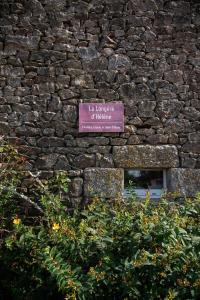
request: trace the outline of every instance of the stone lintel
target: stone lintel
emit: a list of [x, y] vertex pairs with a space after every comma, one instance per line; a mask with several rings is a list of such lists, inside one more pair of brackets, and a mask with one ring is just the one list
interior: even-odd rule
[[168, 190], [172, 192], [179, 192], [182, 196], [186, 196], [193, 197], [198, 192], [200, 192], [200, 169], [196, 169], [186, 168], [188, 169], [180, 168], [173, 168], [169, 170], [168, 169], [167, 176], [168, 186]]
[[84, 195], [88, 197], [96, 194], [106, 198], [111, 198], [119, 196], [121, 196], [123, 192], [124, 178], [124, 173], [122, 169], [112, 168], [86, 168], [84, 171]]
[[169, 168], [178, 167], [179, 163], [178, 152], [176, 147], [172, 145], [162, 145], [158, 146], [146, 145], [128, 145], [124, 146], [113, 146], [113, 157], [116, 167], [125, 168], [137, 168], [141, 169], [146, 168], [158, 168], [165, 169]]

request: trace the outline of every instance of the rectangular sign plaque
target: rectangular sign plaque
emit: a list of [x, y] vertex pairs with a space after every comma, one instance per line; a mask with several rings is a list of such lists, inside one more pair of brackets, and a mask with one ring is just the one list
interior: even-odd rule
[[111, 103], [83, 103], [79, 104], [79, 132], [124, 132], [124, 107], [123, 103], [119, 102], [115, 102]]

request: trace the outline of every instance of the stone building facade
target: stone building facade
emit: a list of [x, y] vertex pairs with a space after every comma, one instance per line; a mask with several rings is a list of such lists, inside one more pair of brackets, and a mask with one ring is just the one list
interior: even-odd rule
[[[20, 148], [29, 158], [27, 168], [33, 171], [41, 169], [41, 177], [50, 176], [54, 170], [67, 170], [71, 180], [71, 189], [70, 194], [74, 201], [79, 201], [84, 194], [87, 198], [94, 191], [108, 197], [121, 193], [123, 189], [123, 176], [125, 168], [148, 169], [167, 169], [168, 186], [169, 190], [179, 190], [189, 195], [200, 189], [200, 0], [170, 1], [158, 0], [0, 0], [0, 134], [20, 144]], [[78, 103], [92, 102], [103, 103], [119, 101], [124, 102], [125, 112], [125, 131], [121, 133], [78, 133]]]

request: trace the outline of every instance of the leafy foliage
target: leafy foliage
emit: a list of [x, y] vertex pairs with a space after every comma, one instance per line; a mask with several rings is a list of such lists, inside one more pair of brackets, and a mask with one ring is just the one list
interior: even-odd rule
[[[25, 196], [30, 198], [32, 202], [37, 204], [33, 209], [32, 215], [26, 213], [20, 200], [19, 194], [23, 192], [18, 188], [23, 177], [16, 172], [17, 179], [7, 182], [7, 189], [3, 189], [4, 183], [2, 179], [0, 195], [1, 237], [0, 243], [1, 283], [4, 290], [10, 290], [13, 299], [52, 299], [88, 299], [198, 299], [200, 295], [200, 222], [199, 218], [200, 202], [200, 194], [194, 199], [185, 199], [182, 203], [163, 199], [159, 203], [151, 202], [148, 197], [145, 202], [138, 202], [134, 199], [127, 200], [117, 199], [112, 202], [94, 196], [90, 204], [79, 210], [69, 211], [64, 203], [68, 180], [64, 174], [57, 175], [54, 181], [48, 182], [33, 183], [32, 188]], [[18, 199], [15, 195], [16, 190], [18, 191]]]

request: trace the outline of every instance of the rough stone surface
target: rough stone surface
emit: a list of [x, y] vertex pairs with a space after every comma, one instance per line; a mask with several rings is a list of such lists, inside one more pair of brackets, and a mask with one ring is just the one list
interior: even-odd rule
[[79, 177], [77, 177], [71, 180], [69, 188], [70, 188], [70, 196], [75, 197], [80, 197], [82, 195], [83, 187], [83, 179]]
[[200, 169], [193, 169], [189, 168], [185, 169], [181, 168], [172, 168], [168, 173], [167, 177], [168, 179], [168, 186], [171, 191], [175, 192], [179, 191], [182, 196], [189, 196], [194, 197], [197, 192], [200, 191]]
[[179, 164], [177, 147], [173, 146], [165, 145], [166, 146], [161, 146], [139, 145], [129, 145], [125, 146], [113, 146], [113, 157], [116, 167], [125, 168], [164, 168], [162, 169], [168, 168], [177, 167]]
[[[91, 1], [75, 0], [0, 0], [0, 135], [17, 140], [26, 145], [27, 155], [30, 159], [30, 169], [35, 170], [51, 171], [61, 169], [79, 172], [75, 177], [83, 179], [84, 168], [112, 168], [119, 165], [130, 167], [136, 167], [167, 168], [176, 167], [200, 169], [200, 60], [199, 45], [200, 25], [199, 0], [179, 0], [175, 1], [155, 0], [134, 1], [122, 0], [95, 0]], [[112, 101], [123, 101], [125, 110], [125, 133], [78, 133], [78, 109], [79, 103], [93, 102], [104, 103]], [[73, 193], [73, 199], [78, 198], [80, 193]]]
[[86, 168], [84, 172], [84, 195], [88, 197], [96, 194], [103, 197], [108, 198], [112, 197], [121, 196], [123, 191], [123, 171], [122, 169], [106, 168]]

